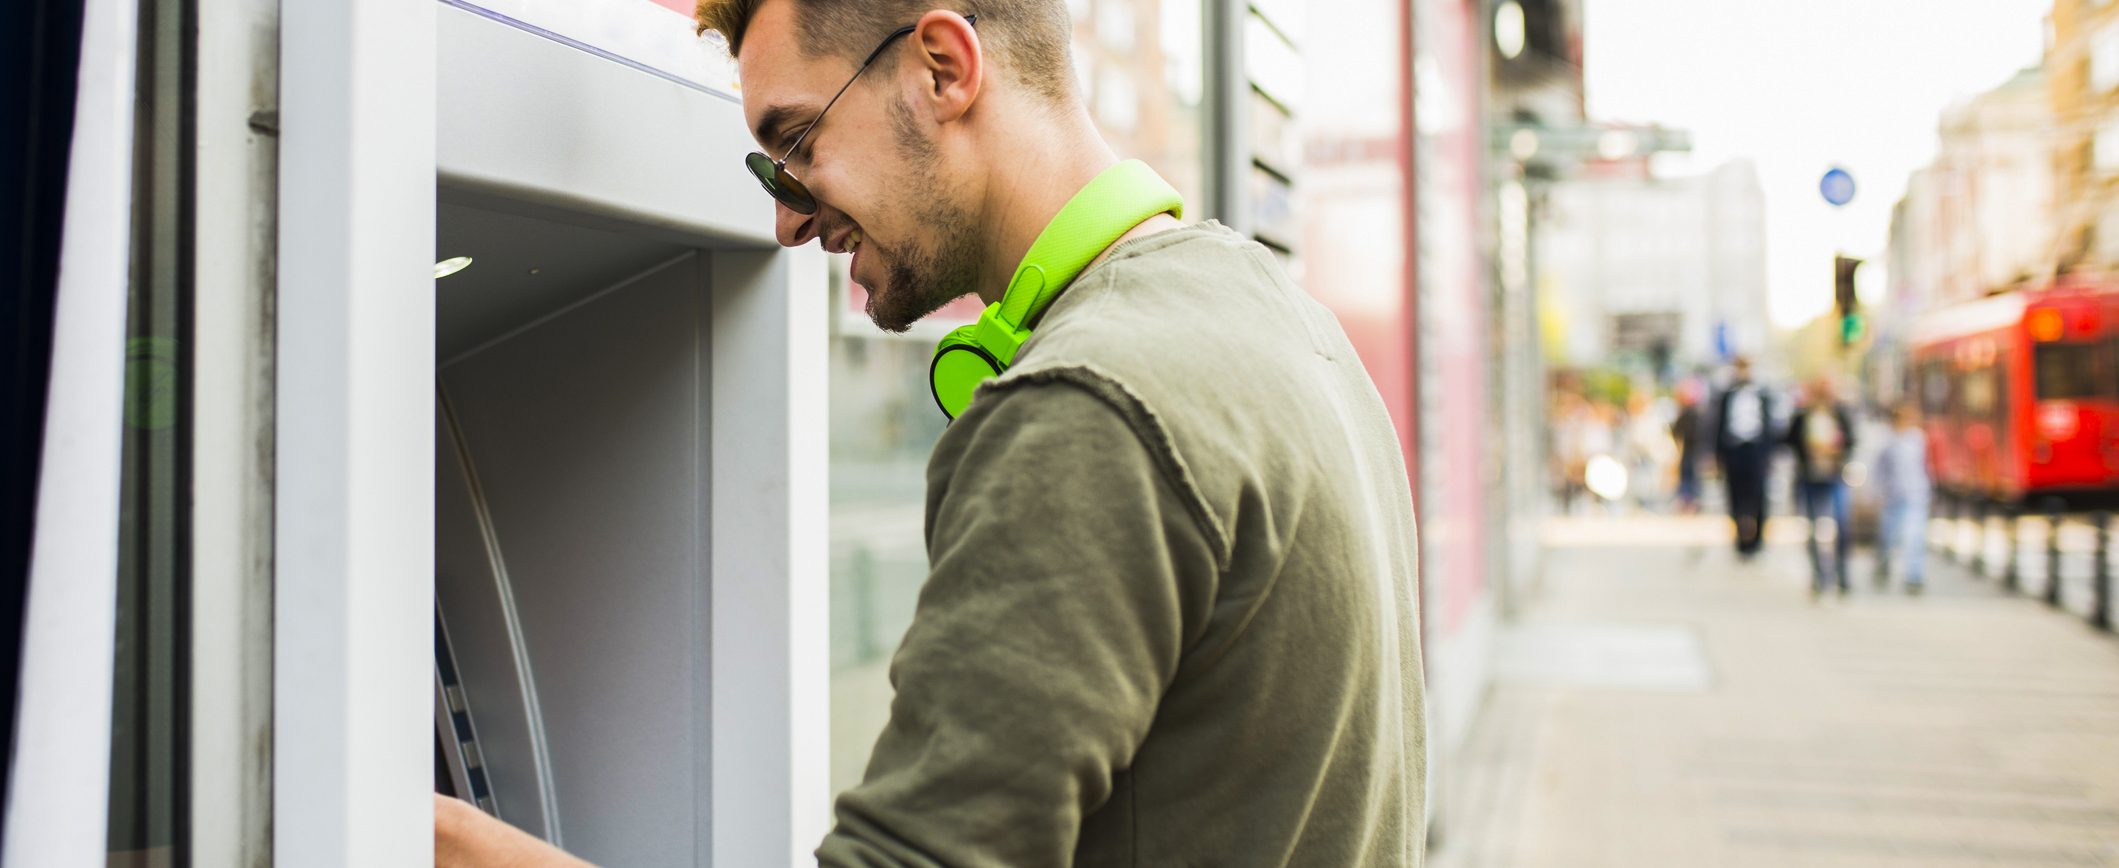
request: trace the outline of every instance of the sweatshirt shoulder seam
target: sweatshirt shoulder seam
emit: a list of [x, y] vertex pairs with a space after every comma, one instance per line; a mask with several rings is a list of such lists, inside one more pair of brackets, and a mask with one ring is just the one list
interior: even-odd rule
[[1233, 543], [1224, 525], [1210, 508], [1187, 461], [1182, 457], [1168, 428], [1146, 402], [1119, 379], [1091, 364], [1079, 363], [1015, 370], [981, 387], [980, 394], [996, 396], [1029, 385], [1060, 384], [1078, 388], [1112, 408], [1147, 451], [1165, 480], [1171, 485], [1199, 529], [1206, 534], [1213, 547], [1217, 571], [1227, 571], [1232, 554]]

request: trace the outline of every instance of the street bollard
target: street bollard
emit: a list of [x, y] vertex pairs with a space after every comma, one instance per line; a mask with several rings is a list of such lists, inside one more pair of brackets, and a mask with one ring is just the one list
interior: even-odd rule
[[2020, 510], [2017, 504], [2004, 505], [2004, 528], [2007, 545], [2007, 558], [2003, 578], [2004, 587], [2013, 590], [2020, 587]]
[[1943, 498], [1942, 509], [1946, 530], [1940, 541], [1940, 554], [1946, 559], [1954, 563], [1958, 561], [1958, 538], [1960, 534], [1960, 502], [1954, 494], [1945, 494]]
[[1973, 503], [1973, 547], [1970, 556], [1970, 567], [1976, 577], [1987, 578], [1987, 566], [1986, 551], [1988, 515], [1988, 501], [1981, 499]]
[[2093, 604], [2091, 624], [2101, 630], [2110, 631], [2112, 627], [2111, 612], [2112, 579], [2109, 546], [2109, 514], [2102, 509], [2092, 514], [2096, 534], [2095, 565], [2093, 584]]
[[2050, 606], [2059, 607], [2062, 601], [2061, 592], [2061, 557], [2060, 534], [2064, 516], [2062, 504], [2056, 500], [2048, 499], [2045, 505], [2049, 523], [2047, 546], [2047, 559], [2045, 600]]
[[1952, 507], [1950, 541], [1949, 539], [1950, 558], [1954, 563], [1965, 564], [1968, 560], [1964, 542], [1966, 524], [1970, 521], [1969, 501], [1960, 496], [1954, 499]]

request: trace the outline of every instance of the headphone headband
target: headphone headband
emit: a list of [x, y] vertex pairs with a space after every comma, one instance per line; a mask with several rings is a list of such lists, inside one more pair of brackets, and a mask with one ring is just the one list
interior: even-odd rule
[[1182, 218], [1183, 198], [1145, 162], [1129, 159], [1110, 167], [1077, 192], [1040, 233], [1019, 265], [1002, 302], [1001, 319], [1018, 328], [1045, 308], [1089, 263], [1134, 226], [1158, 213], [1171, 213]]
[[931, 387], [939, 405], [952, 420], [968, 405], [978, 385], [1007, 369], [1030, 332], [1025, 325], [1043, 311], [1084, 268], [1127, 231], [1159, 213], [1183, 217], [1183, 197], [1145, 163], [1127, 159], [1103, 171], [1068, 201], [1036, 238], [1013, 275], [1001, 301], [987, 307], [976, 324], [956, 329], [938, 345], [930, 366]]

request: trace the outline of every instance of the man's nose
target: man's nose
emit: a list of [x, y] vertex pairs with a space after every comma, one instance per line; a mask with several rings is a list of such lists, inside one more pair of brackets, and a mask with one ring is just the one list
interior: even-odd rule
[[778, 243], [789, 248], [801, 246], [817, 236], [819, 222], [814, 214], [806, 215], [794, 211], [781, 203], [776, 203], [776, 235]]

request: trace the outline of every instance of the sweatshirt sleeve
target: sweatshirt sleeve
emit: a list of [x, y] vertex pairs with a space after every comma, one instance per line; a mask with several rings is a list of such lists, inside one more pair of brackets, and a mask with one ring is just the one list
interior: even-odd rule
[[835, 827], [816, 853], [824, 866], [1065, 866], [1071, 861], [1082, 820], [1111, 797], [1115, 776], [1129, 766], [1184, 651], [1203, 626], [1217, 580], [1214, 549], [1157, 457], [1105, 399], [1063, 381], [989, 388], [945, 434], [929, 467], [928, 536], [931, 570], [890, 672], [896, 696], [862, 783], [837, 799]]

